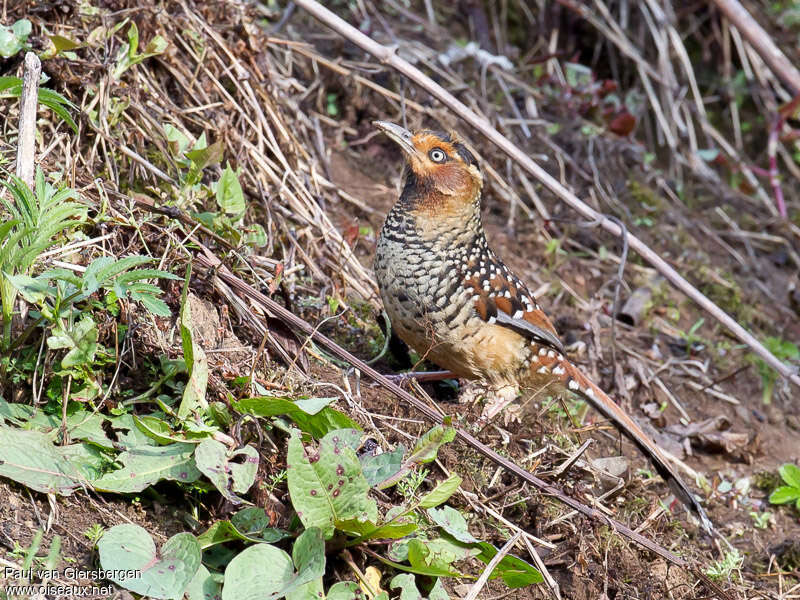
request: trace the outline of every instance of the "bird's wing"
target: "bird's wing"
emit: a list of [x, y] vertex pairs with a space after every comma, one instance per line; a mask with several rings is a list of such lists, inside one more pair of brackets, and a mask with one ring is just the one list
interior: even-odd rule
[[522, 281], [517, 277], [504, 265], [498, 261], [488, 257], [469, 266], [464, 283], [473, 293], [472, 297], [477, 314], [487, 322], [509, 328], [536, 343], [557, 350], [561, 355], [565, 353], [564, 348], [553, 325]]

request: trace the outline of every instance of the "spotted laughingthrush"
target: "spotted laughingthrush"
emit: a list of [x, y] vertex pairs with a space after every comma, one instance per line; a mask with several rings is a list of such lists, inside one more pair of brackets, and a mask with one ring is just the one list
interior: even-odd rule
[[425, 130], [411, 132], [393, 123], [378, 121], [374, 124], [400, 146], [406, 158], [401, 196], [386, 217], [377, 245], [374, 267], [384, 306], [393, 327], [401, 339], [421, 355], [461, 378], [482, 380], [494, 386], [512, 386], [523, 393], [548, 388], [567, 389], [584, 398], [646, 454], [679, 499], [698, 516], [706, 529], [711, 527], [704, 510], [659, 449], [640, 427], [602, 390], [569, 361], [554, 326], [523, 282], [489, 248], [481, 221], [480, 204], [483, 179], [477, 160], [457, 135]]

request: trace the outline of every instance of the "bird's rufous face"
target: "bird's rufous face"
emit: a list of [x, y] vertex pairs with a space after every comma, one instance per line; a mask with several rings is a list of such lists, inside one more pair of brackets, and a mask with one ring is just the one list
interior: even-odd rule
[[482, 177], [476, 160], [472, 154], [454, 133], [449, 134], [427, 130], [411, 132], [393, 123], [377, 121], [374, 123], [400, 146], [404, 153], [409, 167], [418, 180], [437, 192], [446, 196], [462, 196], [471, 200], [479, 192], [482, 185]]

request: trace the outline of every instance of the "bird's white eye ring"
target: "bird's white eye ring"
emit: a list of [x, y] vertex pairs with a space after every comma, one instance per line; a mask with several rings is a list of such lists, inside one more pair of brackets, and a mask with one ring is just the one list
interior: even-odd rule
[[439, 148], [434, 148], [429, 152], [429, 156], [432, 161], [439, 163], [445, 162], [447, 156], [445, 152]]

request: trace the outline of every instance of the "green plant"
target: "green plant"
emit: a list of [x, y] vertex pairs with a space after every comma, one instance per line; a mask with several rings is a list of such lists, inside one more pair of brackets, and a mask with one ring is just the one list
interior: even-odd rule
[[13, 56], [22, 50], [28, 47], [27, 40], [32, 30], [32, 26], [31, 21], [24, 19], [20, 19], [10, 26], [0, 25], [0, 57], [7, 58]]
[[729, 578], [732, 572], [741, 568], [744, 558], [737, 549], [733, 549], [725, 553], [725, 555], [721, 560], [716, 561], [704, 571], [712, 580], [719, 580]]
[[22, 180], [12, 175], [9, 179], [0, 183], [10, 191], [13, 201], [0, 197], [10, 219], [0, 226], [0, 303], [2, 307], [3, 334], [0, 343], [0, 352], [6, 352], [11, 344], [11, 322], [18, 291], [11, 278], [27, 274], [41, 253], [55, 245], [57, 235], [69, 229], [80, 225], [85, 215], [85, 208], [75, 201], [78, 193], [64, 186], [58, 190], [46, 182], [42, 170], [37, 168], [34, 190], [29, 189]]
[[[40, 87], [37, 95], [39, 103], [51, 109], [65, 122], [69, 125], [73, 132], [77, 133], [77, 126], [69, 111], [76, 109], [75, 105], [61, 94], [51, 89], [44, 87]], [[2, 76], [0, 79], [0, 92], [9, 97], [20, 97], [22, 92], [22, 78], [7, 76]]]
[[420, 469], [418, 470], [412, 471], [402, 480], [398, 481], [397, 486], [398, 491], [404, 498], [409, 499], [413, 497], [417, 490], [422, 484], [430, 472], [426, 469]]
[[749, 516], [754, 520], [754, 526], [759, 529], [766, 529], [768, 526], [773, 513], [767, 511], [759, 513], [760, 512], [750, 511]]
[[769, 497], [770, 504], [784, 504], [794, 502], [796, 509], [800, 511], [800, 468], [790, 463], [786, 463], [779, 468], [779, 473], [783, 481], [786, 485], [776, 488]]
[[[772, 395], [778, 376], [777, 372], [768, 365], [763, 359], [751, 354], [749, 356], [751, 361], [755, 364], [762, 381], [762, 400], [765, 405], [771, 403]], [[768, 337], [764, 340], [764, 344], [770, 352], [780, 360], [784, 361], [789, 360], [800, 360], [800, 349], [794, 344], [777, 337]]]
[[138, 53], [139, 39], [138, 29], [135, 23], [131, 22], [127, 35], [129, 41], [122, 45], [116, 58], [116, 63], [112, 73], [113, 79], [118, 80], [126, 70], [148, 58], [161, 54], [166, 50], [168, 43], [162, 36], [156, 35], [147, 45], [142, 53]]
[[706, 344], [705, 340], [696, 333], [705, 322], [704, 318], [700, 318], [691, 326], [687, 332], [679, 332], [686, 344], [686, 348], [687, 352], [691, 352], [696, 343], [701, 343]]
[[103, 526], [98, 523], [93, 523], [87, 530], [82, 533], [88, 539], [92, 546], [96, 545], [100, 538], [102, 537], [106, 530]]

